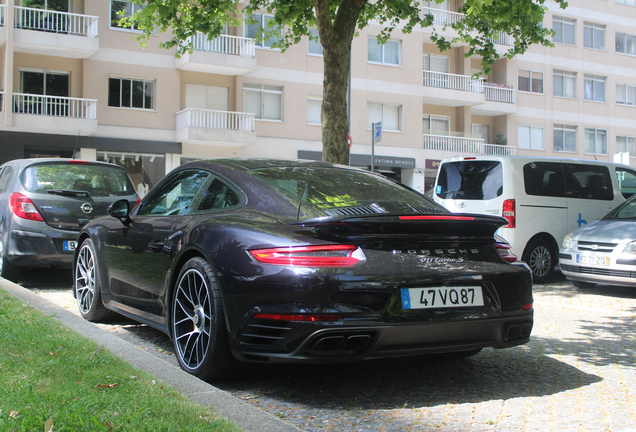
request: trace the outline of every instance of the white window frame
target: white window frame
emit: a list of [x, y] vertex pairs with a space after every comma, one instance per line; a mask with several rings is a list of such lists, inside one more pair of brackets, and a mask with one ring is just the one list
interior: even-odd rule
[[[605, 35], [606, 27], [607, 26], [590, 22], [584, 22], [584, 47], [587, 48], [599, 50], [605, 50]], [[597, 46], [596, 39], [596, 35], [602, 32], [602, 46]], [[588, 35], [589, 37], [589, 43], [588, 40]]]
[[[376, 64], [397, 67], [401, 67], [402, 55], [402, 45], [401, 40], [389, 39], [382, 45], [376, 36], [369, 36], [367, 39], [367, 62], [372, 64]], [[399, 56], [398, 63], [390, 63], [385, 60], [385, 46], [389, 43], [398, 43], [398, 54]], [[368, 50], [368, 45], [370, 40], [374, 40], [381, 48], [381, 54], [382, 58], [380, 62], [371, 60], [369, 60], [368, 55], [369, 55]]]
[[[625, 33], [619, 32], [615, 32], [615, 52], [632, 56], [636, 55], [636, 35]], [[620, 38], [622, 41], [622, 46], [624, 49], [623, 51], [619, 51], [618, 42]], [[628, 52], [628, 41], [631, 41], [631, 52]]]
[[[450, 73], [450, 57], [441, 55], [431, 54], [425, 53], [427, 54], [423, 54], [423, 70], [437, 72], [446, 73]], [[442, 71], [436, 70], [431, 69], [431, 64], [432, 64], [431, 60], [435, 58], [440, 59], [444, 62], [445, 70]], [[428, 69], [424, 68], [424, 59], [428, 57]]]
[[[557, 27], [561, 28], [560, 36], [561, 34], [561, 40], [557, 40], [558, 32], [553, 39], [553, 42], [562, 44], [571, 45], [576, 45], [576, 20], [568, 18], [556, 16], [553, 16], [553, 30], [557, 31]], [[568, 31], [567, 35], [571, 31], [572, 42], [566, 42], [566, 28]]]
[[[308, 96], [307, 120], [307, 124], [310, 125], [317, 126], [321, 126], [321, 106], [323, 98], [321, 97], [312, 96]], [[319, 120], [317, 123], [313, 122], [310, 121], [309, 108], [310, 102], [308, 101], [319, 102]]]
[[[631, 157], [636, 154], [636, 137], [632, 136], [624, 135], [616, 135], [616, 152], [628, 152]], [[621, 137], [623, 141], [622, 148], [619, 148], [619, 139], [621, 139]]]
[[[557, 124], [553, 124], [553, 147], [554, 151], [563, 152], [569, 152], [576, 153], [576, 138], [577, 126]], [[570, 132], [573, 136], [574, 148], [568, 150], [566, 143], [567, 143], [566, 136], [570, 134]], [[562, 149], [557, 149], [555, 145], [556, 141], [555, 136], [560, 133], [562, 139], [563, 147]]]
[[[522, 149], [537, 150], [545, 150], [545, 136], [543, 127], [538, 127], [526, 125], [518, 125], [518, 137], [521, 136], [522, 128], [525, 133], [526, 129], [529, 134], [529, 141], [528, 146], [522, 146], [522, 141], [518, 138], [518, 148]], [[540, 143], [536, 143], [533, 139], [540, 130], [541, 138]]]
[[[130, 28], [113, 25], [113, 19], [112, 21], [113, 13], [113, 2], [115, 1], [123, 3], [127, 3], [130, 7], [131, 13], [124, 16], [128, 17], [135, 13], [139, 10], [144, 8], [146, 5], [141, 5], [134, 3], [130, 0], [109, 0], [109, 30], [114, 30], [130, 32], [136, 33], [140, 33], [143, 31], [138, 29], [131, 27]], [[118, 20], [122, 18], [120, 17]]]
[[[539, 71], [527, 69], [518, 69], [518, 91], [523, 93], [540, 94], [544, 94], [545, 91], [544, 86], [544, 73]], [[520, 85], [519, 78], [521, 78], [520, 73], [521, 71], [529, 73], [529, 90], [522, 90], [522, 86]], [[541, 74], [541, 92], [533, 91], [533, 83], [535, 78], [532, 76], [535, 74]]]
[[[607, 129], [597, 128], [585, 128], [585, 146], [584, 151], [586, 154], [607, 155], [608, 153], [608, 133]], [[594, 151], [590, 151], [587, 147], [587, 141], [588, 133], [594, 133]], [[601, 135], [604, 134], [605, 138], [605, 151], [604, 153], [602, 147], [603, 141], [599, 142], [599, 135]], [[599, 150], [599, 143], [601, 146], [600, 152]]]
[[433, 135], [439, 134], [438, 130], [434, 132], [430, 127], [433, 120], [441, 120], [445, 122], [447, 126], [444, 136], [450, 136], [450, 117], [448, 116], [433, 115], [427, 114], [423, 114], [423, 123], [427, 118], [429, 123], [429, 129], [423, 129], [423, 133]]
[[[574, 99], [576, 98], [576, 72], [565, 71], [561, 70], [553, 70], [553, 96]], [[565, 86], [566, 81], [570, 81], [570, 79], [573, 83], [572, 87], [573, 89], [573, 95], [571, 96], [565, 94], [566, 84]], [[561, 94], [556, 94], [557, 87], [554, 83], [558, 80], [562, 81], [561, 82]]]
[[[374, 102], [367, 102], [367, 130], [371, 130], [372, 126], [369, 120], [369, 105], [382, 105], [382, 120], [381, 118], [382, 126], [382, 132], [395, 132], [402, 133], [402, 110], [403, 106], [399, 104], [380, 103]], [[385, 129], [386, 123], [384, 120], [386, 116], [385, 111], [385, 107], [398, 107], [398, 130]]]
[[[318, 39], [313, 41], [310, 39], [308, 39], [308, 55], [312, 56], [316, 56], [323, 57], [323, 49], [317, 29], [312, 28], [308, 30], [311, 35], [317, 37]], [[312, 46], [315, 49], [312, 53]]]
[[[267, 38], [262, 37], [262, 33], [259, 37], [259, 30], [262, 29], [267, 30], [267, 25], [268, 19], [273, 19], [275, 15], [271, 15], [264, 13], [258, 12], [251, 15], [252, 17], [259, 16], [261, 17], [257, 26], [256, 33], [253, 38], [256, 48], [263, 49], [275, 50], [280, 51], [280, 48], [274, 48], [270, 45], [268, 45], [269, 41], [274, 39], [272, 38]], [[243, 29], [243, 33], [245, 37], [251, 37], [247, 35], [248, 23], [246, 22]], [[280, 37], [278, 37], [276, 42], [273, 42], [272, 45], [280, 41]], [[282, 29], [279, 28], [278, 31], [280, 31], [282, 37]]]
[[[157, 83], [155, 79], [150, 79], [113, 75], [108, 76], [108, 87], [107, 107], [111, 108], [144, 111], [156, 111], [157, 102], [156, 104]], [[144, 107], [132, 107], [133, 89], [133, 81], [144, 82], [144, 93], [142, 97], [144, 101]], [[111, 79], [119, 79], [120, 83], [119, 94], [119, 106], [110, 105], [110, 85]], [[122, 80], [131, 81], [130, 106], [122, 106]], [[152, 83], [152, 107], [150, 108], [145, 107], [146, 97], [146, 83]]]
[[[477, 137], [478, 133], [477, 133], [479, 128], [486, 128], [486, 138], [484, 138], [486, 144], [490, 142], [490, 125], [482, 124], [471, 124], [471, 134], [473, 137]], [[483, 136], [480, 132], [479, 136], [481, 137]]]
[[[284, 109], [283, 86], [273, 86], [264, 84], [250, 83], [243, 83], [243, 106], [245, 111], [246, 107], [245, 96], [247, 92], [259, 93], [261, 102], [261, 117], [257, 117], [255, 112], [255, 120], [261, 121], [278, 122], [282, 122], [284, 118]], [[263, 118], [263, 114], [265, 111], [265, 101], [264, 94], [275, 94], [280, 96], [280, 119], [269, 119]], [[273, 89], [273, 87], [279, 88], [280, 90]], [[260, 85], [260, 89], [256, 87]], [[252, 87], [244, 87], [247, 86], [254, 86]]]
[[[606, 77], [584, 74], [584, 101], [605, 102], [606, 100]], [[596, 98], [597, 87], [602, 83], [603, 85], [603, 93], [602, 100]], [[589, 84], [591, 87], [591, 93], [592, 97], [588, 99], [586, 90]]]
[[23, 76], [23, 72], [40, 73], [43, 75], [43, 95], [47, 95], [46, 88], [46, 78], [47, 74], [61, 75], [65, 75], [69, 76], [67, 93], [66, 97], [70, 97], [71, 87], [71, 72], [69, 71], [56, 70], [39, 68], [25, 67], [19, 67], [19, 88], [21, 93], [25, 93], [24, 87]]
[[[623, 105], [632, 106], [636, 106], [636, 85], [620, 84], [616, 83], [616, 104]], [[630, 98], [630, 92], [631, 94], [631, 101]]]

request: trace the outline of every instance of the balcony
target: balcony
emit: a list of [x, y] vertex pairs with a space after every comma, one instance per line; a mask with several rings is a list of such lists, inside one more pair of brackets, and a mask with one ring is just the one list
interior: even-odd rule
[[424, 103], [448, 106], [470, 106], [479, 104], [484, 102], [484, 86], [483, 79], [475, 79], [470, 76], [423, 70], [423, 85], [426, 87], [435, 88], [436, 90], [427, 91], [424, 95]]
[[245, 74], [252, 71], [256, 70], [255, 43], [253, 39], [249, 38], [227, 35], [222, 35], [212, 40], [208, 40], [206, 35], [199, 33], [191, 39], [194, 49], [192, 54], [186, 53], [176, 60], [176, 67], [182, 70], [236, 76]]
[[448, 152], [454, 155], [461, 153], [480, 155], [514, 156], [516, 153], [516, 147], [491, 144], [486, 144], [483, 139], [465, 137], [457, 136], [429, 134], [424, 134], [424, 144], [423, 148], [427, 150], [434, 150], [442, 152]]
[[97, 100], [17, 93], [13, 93], [13, 126], [17, 129], [46, 131], [50, 133], [91, 135], [97, 132], [97, 119], [96, 114]]
[[255, 122], [255, 116], [251, 113], [234, 112], [187, 108], [177, 113], [176, 140], [180, 142], [194, 144], [202, 144], [216, 146], [242, 147], [256, 143]]
[[420, 13], [421, 18], [424, 19], [426, 15], [433, 15], [433, 24], [450, 25], [454, 24], [458, 22], [464, 18], [464, 14], [456, 12], [437, 9], [433, 8], [423, 7]]
[[23, 7], [16, 6], [14, 16], [15, 35], [14, 39], [15, 51], [36, 54], [72, 58], [87, 58], [99, 51], [98, 26], [98, 17], [92, 16]]
[[477, 106], [471, 108], [473, 114], [489, 116], [494, 116], [517, 113], [516, 96], [516, 90], [513, 88], [506, 85], [491, 83], [484, 83], [484, 88], [485, 102]]

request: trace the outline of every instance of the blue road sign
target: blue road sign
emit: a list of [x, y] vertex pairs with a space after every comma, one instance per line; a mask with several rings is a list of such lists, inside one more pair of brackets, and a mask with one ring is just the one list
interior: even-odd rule
[[373, 143], [380, 142], [382, 138], [382, 124], [383, 123], [379, 122], [373, 124], [374, 128], [373, 133]]

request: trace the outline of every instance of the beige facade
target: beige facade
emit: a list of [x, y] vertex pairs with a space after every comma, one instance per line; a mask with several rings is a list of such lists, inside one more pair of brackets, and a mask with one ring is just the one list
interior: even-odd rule
[[[66, 11], [34, 10], [23, 0], [2, 0], [0, 26], [0, 87], [2, 95], [0, 122], [0, 161], [23, 157], [53, 155], [108, 160], [128, 167], [137, 183], [153, 183], [175, 166], [190, 159], [228, 157], [318, 158], [321, 151], [320, 102], [322, 97], [323, 63], [319, 50], [306, 39], [282, 53], [251, 39], [247, 28], [233, 28], [215, 41], [199, 38], [194, 52], [177, 59], [174, 52], [157, 48], [169, 36], [159, 33], [142, 49], [134, 29], [123, 29], [112, 23], [111, 0], [73, 0]], [[496, 61], [489, 76], [476, 79], [471, 76], [482, 69], [480, 58], [465, 58], [466, 46], [456, 45], [442, 53], [430, 39], [431, 29], [419, 29], [408, 35], [397, 30], [385, 46], [373, 45], [382, 27], [374, 24], [362, 30], [352, 45], [351, 108], [352, 165], [371, 167], [371, 122], [383, 121], [382, 142], [376, 143], [374, 167], [423, 192], [430, 186], [437, 160], [454, 155], [496, 154], [552, 156], [613, 161], [616, 153], [636, 154], [636, 8], [627, 0], [586, 1], [572, 0], [565, 11], [550, 1], [543, 25], [558, 30], [553, 49], [534, 45], [522, 56]], [[436, 27], [461, 18], [454, 0], [424, 11], [434, 15]], [[494, 42], [500, 54], [508, 48], [505, 34]], [[453, 37], [451, 29], [441, 33]]]

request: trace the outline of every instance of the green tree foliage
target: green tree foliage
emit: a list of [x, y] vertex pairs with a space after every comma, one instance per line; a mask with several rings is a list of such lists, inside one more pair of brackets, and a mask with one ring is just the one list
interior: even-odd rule
[[[252, 13], [266, 11], [275, 16], [262, 31], [262, 37], [275, 36], [281, 38], [275, 46], [283, 51], [306, 36], [311, 37], [310, 29], [317, 28], [324, 54], [324, 77], [322, 110], [323, 160], [348, 164], [347, 136], [348, 132], [347, 105], [347, 91], [349, 75], [351, 43], [357, 31], [376, 21], [385, 28], [377, 38], [385, 42], [397, 27], [404, 33], [409, 33], [418, 26], [432, 27], [433, 16], [422, 12], [421, 3], [416, 0], [248, 0], [244, 2], [233, 0], [133, 0], [147, 6], [129, 19], [144, 32], [140, 37], [144, 44], [154, 31], [171, 31], [171, 38], [162, 44], [163, 48], [177, 48], [177, 55], [192, 51], [192, 44], [187, 39], [199, 32], [206, 34], [210, 40], [218, 36], [226, 26], [238, 26], [246, 22], [256, 23], [250, 18]], [[545, 11], [544, 0], [465, 0], [459, 10], [465, 17], [460, 21], [448, 26], [456, 30], [458, 36], [448, 40], [438, 32], [439, 26], [433, 28], [432, 39], [442, 51], [449, 49], [452, 42], [469, 46], [465, 56], [481, 55], [485, 73], [489, 74], [493, 62], [500, 57], [492, 41], [501, 33], [507, 33], [515, 39], [505, 56], [509, 58], [526, 51], [530, 44], [552, 45], [548, 38], [553, 31], [542, 26]], [[568, 5], [565, 0], [556, 0], [562, 9]]]

